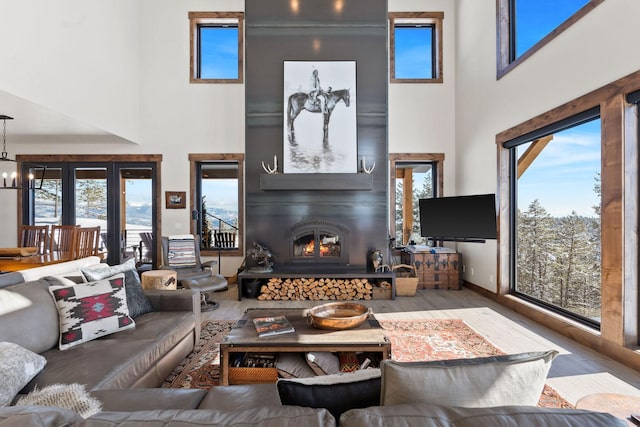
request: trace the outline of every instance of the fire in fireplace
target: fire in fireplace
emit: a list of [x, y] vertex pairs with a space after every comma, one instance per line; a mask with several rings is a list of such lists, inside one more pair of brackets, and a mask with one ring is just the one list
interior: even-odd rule
[[295, 225], [292, 229], [290, 234], [291, 260], [295, 262], [326, 262], [347, 263], [348, 258], [347, 245], [348, 231], [345, 227], [320, 220], [315, 220], [311, 221], [304, 221]]

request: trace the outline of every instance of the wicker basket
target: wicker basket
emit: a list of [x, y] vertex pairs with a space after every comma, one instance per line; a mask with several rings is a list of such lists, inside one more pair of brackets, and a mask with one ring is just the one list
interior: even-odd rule
[[396, 296], [414, 296], [416, 293], [418, 282], [415, 266], [404, 264], [394, 265], [392, 269], [396, 274], [395, 284], [396, 286]]
[[265, 368], [243, 367], [229, 367], [229, 384], [245, 384], [268, 383], [273, 383], [277, 382], [278, 376], [278, 370], [275, 368]]

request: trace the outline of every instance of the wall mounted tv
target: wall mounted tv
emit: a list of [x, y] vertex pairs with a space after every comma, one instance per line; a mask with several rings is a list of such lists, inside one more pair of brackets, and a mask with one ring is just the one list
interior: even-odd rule
[[495, 194], [477, 195], [419, 199], [421, 235], [431, 240], [440, 241], [483, 242], [487, 239], [496, 239], [496, 217]]

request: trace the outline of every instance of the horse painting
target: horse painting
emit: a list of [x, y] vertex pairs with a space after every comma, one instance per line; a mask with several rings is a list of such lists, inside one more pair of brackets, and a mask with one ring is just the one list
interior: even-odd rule
[[350, 104], [350, 89], [343, 89], [341, 90], [330, 90], [319, 93], [317, 96], [319, 102], [321, 96], [324, 100], [324, 111], [323, 111], [321, 102], [314, 103], [308, 93], [302, 92], [295, 93], [289, 96], [288, 100], [287, 117], [288, 139], [291, 144], [296, 144], [295, 137], [294, 122], [298, 115], [304, 110], [314, 113], [323, 113], [324, 117], [323, 124], [323, 143], [328, 144], [328, 128], [331, 115], [339, 101], [343, 101], [348, 108]]

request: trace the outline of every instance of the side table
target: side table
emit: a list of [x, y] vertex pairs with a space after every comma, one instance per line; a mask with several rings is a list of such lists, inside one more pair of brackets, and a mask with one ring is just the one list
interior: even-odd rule
[[141, 278], [142, 288], [152, 290], [177, 290], [177, 272], [172, 270], [151, 270], [142, 273]]
[[616, 417], [626, 421], [629, 426], [638, 426], [630, 418], [630, 414], [640, 414], [640, 397], [610, 393], [596, 393], [584, 397], [578, 400], [576, 404], [576, 409], [583, 409], [612, 414]]

